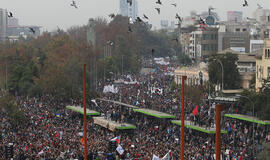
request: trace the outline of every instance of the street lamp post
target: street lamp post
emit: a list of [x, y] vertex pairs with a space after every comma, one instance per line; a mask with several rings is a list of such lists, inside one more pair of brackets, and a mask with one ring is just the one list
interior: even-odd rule
[[223, 92], [224, 86], [223, 80], [225, 78], [223, 77], [224, 75], [224, 68], [222, 62], [218, 59], [214, 59], [214, 61], [218, 61], [220, 63], [222, 70], [222, 88], [221, 86]]

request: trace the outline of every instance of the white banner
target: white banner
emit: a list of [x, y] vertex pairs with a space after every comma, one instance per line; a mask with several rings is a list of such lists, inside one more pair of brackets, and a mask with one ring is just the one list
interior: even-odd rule
[[124, 152], [124, 149], [120, 146], [122, 145], [118, 145], [118, 147], [116, 149], [121, 156]]
[[158, 156], [154, 155], [153, 156], [152, 160], [160, 160], [160, 158]]

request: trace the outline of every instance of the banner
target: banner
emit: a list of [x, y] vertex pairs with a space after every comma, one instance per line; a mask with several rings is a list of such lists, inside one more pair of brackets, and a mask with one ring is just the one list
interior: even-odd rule
[[116, 149], [121, 156], [124, 152], [124, 149], [120, 146], [122, 145], [118, 145], [118, 147]]
[[153, 156], [152, 160], [160, 160], [160, 158], [158, 156], [154, 155]]

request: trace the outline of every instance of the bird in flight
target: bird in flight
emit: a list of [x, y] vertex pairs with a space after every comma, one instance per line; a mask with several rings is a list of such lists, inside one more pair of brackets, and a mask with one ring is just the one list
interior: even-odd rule
[[71, 4], [69, 4], [77, 9], [78, 8], [75, 1], [73, 0]]
[[248, 6], [248, 4], [247, 0], [244, 0], [244, 2], [243, 7]]
[[127, 4], [128, 2], [131, 7], [132, 4], [132, 0], [127, 0]]
[[144, 14], [143, 13], [143, 18], [148, 19], [150, 19]]
[[200, 16], [199, 24], [205, 24], [205, 22]]
[[177, 12], [175, 18], [179, 20], [181, 23], [182, 21], [182, 20], [180, 16], [179, 16]]
[[160, 13], [160, 8], [155, 8], [157, 11], [159, 15]]
[[113, 13], [108, 16], [113, 19], [115, 17], [115, 13], [114, 15]]
[[174, 4], [170, 4], [173, 5], [175, 7], [178, 5], [176, 3], [172, 3]]
[[13, 17], [13, 16], [12, 12], [9, 12], [8, 15], [9, 18]]
[[130, 25], [129, 27], [128, 25], [128, 33], [133, 32]]
[[141, 18], [139, 17], [137, 17], [136, 20], [138, 22], [143, 22]]
[[158, 4], [162, 5], [161, 0], [159, 0], [155, 3]]
[[31, 27], [29, 27], [31, 33], [32, 32], [34, 34], [35, 34], [35, 30]]

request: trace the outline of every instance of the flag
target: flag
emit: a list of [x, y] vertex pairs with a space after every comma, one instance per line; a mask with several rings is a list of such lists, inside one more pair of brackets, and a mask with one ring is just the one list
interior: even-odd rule
[[198, 106], [197, 104], [192, 112], [194, 116], [197, 115], [198, 111]]
[[61, 135], [57, 132], [55, 135], [55, 137], [59, 137]]
[[84, 137], [83, 139], [82, 137], [80, 141], [82, 146], [86, 146], [85, 145]]
[[56, 113], [56, 117], [60, 117], [60, 113]]
[[118, 145], [120, 142], [120, 136], [118, 136], [110, 140], [112, 141], [116, 141]]
[[170, 160], [172, 156], [171, 155], [171, 151], [170, 151], [160, 160]]
[[161, 159], [157, 156], [153, 154], [153, 156], [152, 160], [159, 160]]
[[118, 147], [116, 149], [121, 156], [124, 152], [124, 149], [120, 146], [122, 145], [118, 145]]
[[37, 154], [40, 155], [44, 153], [44, 151], [42, 150]]
[[95, 99], [94, 99], [90, 101], [92, 102], [97, 106], [99, 105], [97, 104]]

